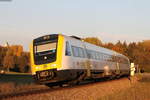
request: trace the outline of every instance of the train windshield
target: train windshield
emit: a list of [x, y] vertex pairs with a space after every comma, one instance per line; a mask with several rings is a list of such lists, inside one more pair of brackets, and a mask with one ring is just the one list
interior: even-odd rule
[[56, 37], [56, 39], [43, 41], [37, 42], [34, 43], [34, 60], [36, 65], [44, 64], [49, 63], [56, 61], [57, 49], [57, 41], [58, 43], [57, 39]]
[[56, 51], [56, 43], [46, 43], [48, 44], [43, 44], [35, 46], [35, 53], [46, 52], [44, 51], [49, 51], [49, 53], [52, 53]]

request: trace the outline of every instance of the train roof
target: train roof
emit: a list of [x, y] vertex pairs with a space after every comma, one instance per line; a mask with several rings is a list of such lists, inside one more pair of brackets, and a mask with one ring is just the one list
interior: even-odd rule
[[[84, 39], [74, 36], [69, 36], [63, 35], [64, 37], [78, 41], [82, 41], [83, 42], [87, 45], [91, 47], [91, 46], [97, 48], [98, 48], [102, 51], [100, 52], [111, 55], [121, 56], [127, 58], [126, 56], [113, 50], [109, 49], [99, 46], [97, 46], [93, 44], [89, 43], [85, 41], [82, 40]], [[61, 35], [62, 35], [62, 34], [61, 33]]]

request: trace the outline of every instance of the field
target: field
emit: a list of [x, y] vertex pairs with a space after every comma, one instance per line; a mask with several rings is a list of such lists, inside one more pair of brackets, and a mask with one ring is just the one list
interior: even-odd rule
[[43, 87], [45, 86], [35, 84], [31, 74], [21, 73], [7, 73], [5, 74], [0, 74], [0, 96], [4, 95], [5, 94], [17, 93], [22, 92], [28, 90], [35, 90], [39, 88]]
[[34, 80], [32, 78], [31, 74], [19, 73], [7, 73], [5, 74], [0, 74], [0, 83], [8, 83], [21, 84], [30, 84], [34, 82]]
[[69, 88], [59, 89], [52, 89], [48, 90], [47, 89], [48, 88], [43, 85], [36, 85], [32, 83], [30, 84], [15, 85], [14, 83], [1, 83], [0, 86], [0, 95], [2, 95], [6, 93], [12, 93], [16, 92], [16, 93], [24, 91], [29, 91], [27, 90], [33, 91], [31, 90], [35, 91], [40, 88], [45, 89], [48, 91], [44, 92], [42, 92], [35, 94], [17, 97], [9, 98], [6, 100], [30, 100], [32, 97], [32, 100], [150, 100], [150, 74], [145, 73], [145, 74], [136, 75], [136, 76], [131, 78], [131, 80], [129, 80], [126, 78], [121, 79], [117, 80], [108, 81], [104, 82], [100, 82], [92, 84], [83, 85], [81, 86], [77, 86]]
[[150, 100], [150, 74], [144, 74], [142, 75], [138, 75], [139, 80], [137, 84], [133, 85], [132, 87], [127, 89], [123, 91], [119, 91], [115, 92], [112, 94], [99, 98], [98, 100]]

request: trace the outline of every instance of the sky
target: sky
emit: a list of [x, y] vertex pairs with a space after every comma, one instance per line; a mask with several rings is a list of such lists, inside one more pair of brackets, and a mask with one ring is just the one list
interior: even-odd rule
[[24, 46], [24, 51], [29, 51], [29, 45], [33, 39], [44, 35], [61, 33], [68, 36], [73, 35], [83, 38], [88, 37], [97, 37], [104, 43], [111, 42], [116, 43], [118, 40], [123, 41], [132, 42], [136, 42], [150, 39], [150, 0], [7, 0], [0, 0], [0, 45], [4, 45], [7, 41], [11, 45], [16, 44], [20, 44]]

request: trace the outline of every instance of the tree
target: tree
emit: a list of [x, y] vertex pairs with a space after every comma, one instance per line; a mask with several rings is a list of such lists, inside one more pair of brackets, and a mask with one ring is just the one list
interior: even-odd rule
[[29, 70], [29, 53], [25, 52], [24, 51], [21, 55], [21, 56], [18, 57], [18, 66], [20, 70], [20, 72], [29, 72], [30, 68]]
[[23, 51], [23, 47], [20, 45], [13, 45], [9, 48], [13, 51], [13, 54], [17, 56], [21, 56], [21, 55]]
[[122, 43], [119, 41], [118, 41], [112, 49], [117, 52], [121, 53], [122, 54], [126, 54], [124, 52], [125, 50]]
[[7, 68], [8, 72], [10, 68], [14, 68], [15, 66], [14, 56], [8, 55], [7, 54], [4, 58], [3, 67], [6, 68]]
[[4, 67], [5, 68], [9, 71], [9, 70], [17, 72], [29, 72], [30, 70], [30, 61], [29, 52], [23, 52], [23, 47], [20, 45], [11, 45], [13, 46], [4, 47], [0, 46], [0, 67]]
[[110, 43], [103, 44], [103, 47], [110, 49], [112, 49], [114, 46], [114, 44], [109, 42]]
[[99, 38], [95, 37], [88, 37], [83, 40], [89, 43], [94, 44], [98, 46], [101, 46], [102, 44], [101, 40]]
[[0, 67], [4, 66], [3, 65], [4, 57], [6, 56], [7, 48], [5, 47], [1, 47], [0, 45]]

